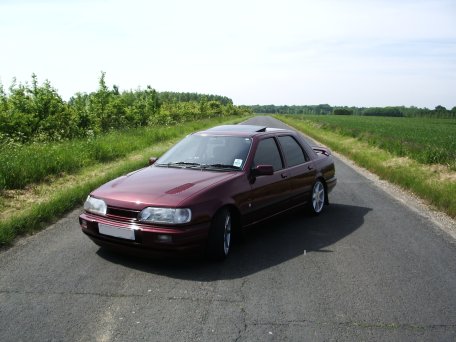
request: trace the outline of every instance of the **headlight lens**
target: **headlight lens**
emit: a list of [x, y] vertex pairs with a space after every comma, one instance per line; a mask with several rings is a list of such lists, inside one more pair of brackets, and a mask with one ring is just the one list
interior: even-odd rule
[[107, 210], [107, 206], [105, 202], [103, 200], [88, 196], [88, 197], [84, 205], [84, 209], [87, 211], [95, 214], [106, 215]]
[[186, 208], [165, 208], [151, 207], [147, 207], [140, 212], [138, 217], [139, 221], [153, 223], [177, 224], [181, 224], [190, 222], [191, 218], [191, 210]]

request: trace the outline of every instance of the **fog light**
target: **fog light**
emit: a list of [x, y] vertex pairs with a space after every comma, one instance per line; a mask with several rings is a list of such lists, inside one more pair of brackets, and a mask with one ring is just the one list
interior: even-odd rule
[[88, 227], [87, 221], [83, 219], [81, 219], [80, 222], [81, 227], [85, 229], [89, 228]]
[[171, 235], [159, 234], [158, 236], [157, 234], [157, 239], [159, 242], [166, 243], [172, 242], [172, 238]]

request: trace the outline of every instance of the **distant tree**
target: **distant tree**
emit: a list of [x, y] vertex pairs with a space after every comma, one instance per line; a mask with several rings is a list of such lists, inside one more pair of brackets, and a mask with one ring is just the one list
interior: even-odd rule
[[113, 85], [113, 88], [112, 93], [115, 95], [120, 95], [119, 88], [117, 85]]
[[90, 112], [90, 95], [83, 93], [76, 93], [69, 101], [69, 106], [74, 112], [73, 116], [75, 117], [76, 124], [78, 128], [78, 136], [82, 136], [91, 135], [94, 133], [94, 128], [97, 124], [98, 120], [93, 113]]
[[11, 86], [9, 87], [8, 106], [7, 111], [3, 113], [0, 119], [0, 131], [7, 136], [18, 141], [25, 142], [29, 140], [36, 130], [38, 121], [36, 115], [34, 115], [32, 98], [30, 89], [22, 84], [16, 84], [16, 79], [13, 79]]
[[337, 108], [339, 109], [334, 109], [333, 112], [334, 115], [353, 115], [353, 111], [349, 109], [341, 108]]
[[140, 89], [120, 92], [119, 87], [114, 84], [110, 90], [106, 83], [106, 72], [101, 72], [98, 89], [91, 93], [77, 93], [66, 103], [47, 80], [40, 86], [37, 76], [33, 73], [31, 84], [17, 84], [15, 78], [6, 93], [0, 82], [0, 141], [12, 139], [18, 142], [40, 141], [70, 139], [76, 137], [90, 137], [110, 130], [160, 124], [169, 125], [214, 116], [223, 116], [243, 114], [250, 114], [251, 110], [246, 107], [234, 106], [232, 100], [225, 96], [207, 94], [172, 92], [158, 92], [149, 86], [144, 90]]
[[42, 86], [38, 86], [36, 75], [33, 75], [32, 92], [33, 110], [38, 120], [37, 131], [43, 140], [60, 140], [73, 137], [75, 132], [75, 126], [74, 118], [66, 103], [62, 99], [55, 88], [53, 88], [47, 79]]
[[448, 110], [443, 106], [439, 105], [435, 107], [435, 111], [438, 112], [445, 112]]
[[8, 99], [6, 94], [4, 90], [3, 84], [0, 81], [0, 113], [5, 112], [7, 111], [8, 105]]
[[362, 115], [369, 116], [380, 116], [397, 117], [401, 117], [403, 116], [402, 112], [399, 108], [395, 107], [373, 107], [371, 108], [366, 108], [366, 109], [362, 111]]
[[212, 100], [208, 102], [206, 106], [208, 111], [208, 114], [210, 114], [214, 116], [221, 116], [223, 112], [222, 113], [222, 108], [221, 103], [217, 101]]
[[107, 110], [111, 95], [112, 95], [107, 86], [105, 80], [106, 72], [102, 72], [99, 81], [99, 87], [97, 92], [91, 94], [89, 98], [89, 110], [92, 116], [96, 118], [97, 122], [96, 127], [94, 127], [96, 131], [108, 131], [112, 126], [110, 114]]
[[328, 104], [321, 104], [317, 106], [318, 115], [319, 114], [330, 114], [332, 111], [332, 107]]

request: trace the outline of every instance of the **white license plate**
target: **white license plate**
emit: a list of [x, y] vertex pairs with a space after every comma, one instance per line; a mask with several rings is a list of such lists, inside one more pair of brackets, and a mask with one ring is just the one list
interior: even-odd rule
[[120, 238], [131, 240], [135, 240], [135, 234], [133, 229], [127, 228], [120, 228], [112, 226], [99, 223], [98, 225], [99, 231], [100, 234], [107, 235], [115, 237]]

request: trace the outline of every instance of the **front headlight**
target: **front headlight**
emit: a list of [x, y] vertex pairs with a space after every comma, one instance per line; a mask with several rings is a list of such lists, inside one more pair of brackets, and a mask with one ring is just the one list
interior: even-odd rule
[[84, 209], [87, 211], [95, 214], [106, 215], [107, 210], [107, 206], [105, 202], [103, 200], [92, 197], [89, 195], [87, 198], [86, 202], [84, 204]]
[[191, 218], [191, 210], [186, 208], [185, 209], [179, 208], [165, 208], [151, 207], [147, 207], [140, 212], [138, 216], [139, 221], [143, 222], [154, 223], [177, 224], [181, 224], [190, 222]]

